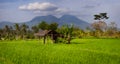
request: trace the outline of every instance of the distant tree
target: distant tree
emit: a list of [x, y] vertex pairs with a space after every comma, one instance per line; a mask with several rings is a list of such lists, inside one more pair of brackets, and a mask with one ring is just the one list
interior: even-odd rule
[[21, 31], [19, 24], [17, 23], [16, 22], [14, 26], [15, 30], [15, 34], [16, 38], [19, 38], [21, 34], [20, 29]]
[[14, 28], [15, 26], [15, 29], [17, 32], [20, 31], [20, 27], [18, 23], [15, 23]]
[[58, 24], [54, 22], [55, 23], [51, 23], [48, 27], [49, 30], [54, 30], [54, 31], [58, 28]]
[[108, 19], [109, 17], [108, 18], [107, 13], [101, 13], [99, 14], [95, 14], [94, 16], [94, 20], [99, 20]]
[[9, 39], [11, 40], [15, 39], [15, 31], [12, 26], [8, 27], [10, 28], [10, 35], [9, 33], [10, 38]]
[[44, 30], [48, 29], [48, 24], [44, 21], [42, 21], [42, 22], [38, 24], [38, 28]]
[[21, 37], [24, 39], [27, 34], [27, 29], [29, 28], [26, 24], [22, 24], [21, 27]]
[[10, 29], [8, 25], [5, 25], [4, 30], [4, 31], [9, 33]]
[[73, 31], [74, 26], [72, 25], [63, 25], [61, 28], [61, 33], [64, 34], [64, 37], [68, 42], [69, 45], [70, 43]]
[[93, 30], [89, 27], [86, 27], [85, 33], [86, 31], [86, 36], [91, 36], [91, 31]]
[[0, 28], [0, 40], [2, 40], [3, 32], [2, 28], [1, 30]]
[[113, 36], [114, 34], [114, 37], [117, 33], [117, 24], [115, 22], [111, 22], [108, 26], [107, 33], [109, 36]]
[[29, 39], [33, 39], [34, 37], [34, 32], [32, 30], [28, 29], [27, 32], [26, 37], [24, 38]]
[[32, 26], [32, 28], [31, 28], [33, 32], [33, 33], [37, 33], [39, 30], [37, 26]]
[[97, 20], [97, 22], [92, 23], [92, 27], [96, 30], [96, 35], [102, 36], [101, 35], [105, 30], [106, 32], [107, 25], [105, 21], [105, 19], [106, 19], [110, 18], [107, 16], [107, 13], [102, 13], [94, 15], [94, 20]]
[[92, 27], [97, 31], [105, 31], [107, 27], [107, 24], [103, 21], [100, 21], [92, 23]]
[[98, 20], [98, 22], [94, 22], [92, 25], [94, 29], [99, 30], [104, 30], [107, 26], [107, 25], [104, 19], [108, 19], [109, 17], [108, 18], [107, 13], [101, 13], [98, 15], [94, 15], [94, 20]]
[[114, 31], [118, 30], [117, 29], [117, 24], [115, 22], [111, 22], [109, 25], [109, 28]]
[[80, 31], [82, 30], [78, 27], [74, 27], [73, 30], [73, 34], [72, 32], [73, 37], [79, 37], [80, 35]]
[[6, 26], [2, 29], [4, 30], [3, 34], [5, 35], [5, 39], [9, 39], [10, 37], [10, 27], [8, 25], [4, 25]]

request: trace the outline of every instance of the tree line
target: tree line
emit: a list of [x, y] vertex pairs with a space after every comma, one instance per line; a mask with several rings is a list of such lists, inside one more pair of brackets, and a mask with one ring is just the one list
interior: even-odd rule
[[114, 22], [110, 22], [112, 23], [108, 24], [104, 21], [106, 20], [110, 17], [107, 16], [107, 13], [102, 13], [94, 15], [95, 22], [91, 24], [91, 27], [87, 27], [86, 29], [80, 29], [80, 27], [77, 27], [71, 24], [72, 25], [66, 25], [68, 24], [60, 26], [59, 25], [59, 24], [54, 22], [49, 24], [50, 23], [48, 23], [44, 21], [41, 22], [37, 25], [31, 27], [31, 29], [28, 25], [24, 24], [19, 24], [17, 23], [13, 25], [15, 26], [10, 26], [6, 25], [5, 27], [0, 29], [0, 40], [10, 40], [25, 39], [35, 39], [34, 33], [35, 33], [39, 32], [40, 28], [42, 30], [53, 30], [58, 32], [59, 33], [64, 35], [68, 41], [69, 43], [71, 39], [74, 38], [120, 38], [120, 32], [117, 27], [117, 24]]

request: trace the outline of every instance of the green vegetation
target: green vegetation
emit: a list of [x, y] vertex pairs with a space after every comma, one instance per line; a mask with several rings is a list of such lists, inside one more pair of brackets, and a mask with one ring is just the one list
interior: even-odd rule
[[35, 39], [35, 38], [34, 34], [39, 32], [39, 30], [49, 30], [56, 31], [60, 34], [64, 35], [64, 40], [65, 38], [67, 42], [70, 43], [71, 39], [75, 37], [80, 38], [90, 38], [88, 37], [97, 38], [120, 38], [120, 31], [117, 27], [117, 24], [114, 22], [110, 22], [112, 23], [108, 24], [104, 21], [106, 20], [110, 17], [107, 16], [107, 13], [100, 13], [95, 15], [94, 14], [94, 18], [95, 22], [91, 24], [92, 25], [85, 28], [87, 29], [81, 29], [81, 28], [74, 25], [74, 26], [67, 25], [63, 25], [59, 26], [59, 24], [54, 22], [52, 23], [48, 23], [44, 21], [42, 21], [37, 25], [30, 27], [25, 24], [15, 24], [14, 26], [10, 26], [6, 25], [5, 27], [0, 29], [0, 40], [18, 40], [25, 39], [23, 40], [30, 39]]
[[120, 39], [73, 39], [71, 42], [71, 44], [63, 44], [61, 43], [57, 44], [53, 44], [51, 43], [52, 41], [48, 39], [46, 44], [43, 44], [42, 40], [16, 40], [10, 41], [8, 40], [4, 41], [0, 41], [0, 64], [120, 64]]
[[[118, 30], [116, 23], [112, 22], [110, 24], [106, 24], [105, 20], [109, 18], [107, 15], [107, 13], [99, 13], [101, 14], [94, 15], [95, 22], [91, 24], [91, 28], [90, 26], [85, 29], [80, 29], [80, 27], [77, 27], [73, 25], [64, 25], [60, 26], [56, 23], [47, 23], [44, 21], [41, 22], [37, 25], [30, 27], [25, 24], [15, 24], [14, 26], [10, 26], [6, 25], [5, 27], [0, 29], [0, 64], [120, 64], [120, 41], [120, 30]], [[39, 38], [41, 40], [36, 40]], [[43, 37], [44, 37], [44, 39], [40, 38]], [[44, 45], [43, 43], [44, 40]]]

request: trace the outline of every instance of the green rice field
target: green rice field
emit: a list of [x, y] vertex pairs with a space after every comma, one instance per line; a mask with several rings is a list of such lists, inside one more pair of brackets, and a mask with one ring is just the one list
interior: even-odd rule
[[44, 45], [42, 40], [23, 40], [5, 41], [0, 41], [0, 64], [120, 64], [120, 39], [73, 39], [71, 42], [71, 44], [66, 44], [60, 43], [56, 44], [50, 43], [53, 41], [49, 40], [45, 41], [47, 42], [46, 45], [45, 43]]

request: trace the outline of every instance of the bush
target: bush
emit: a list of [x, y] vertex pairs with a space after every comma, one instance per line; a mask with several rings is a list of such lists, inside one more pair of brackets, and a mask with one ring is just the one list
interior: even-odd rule
[[62, 38], [58, 38], [57, 41], [57, 43], [67, 43], [67, 40], [66, 40]]

